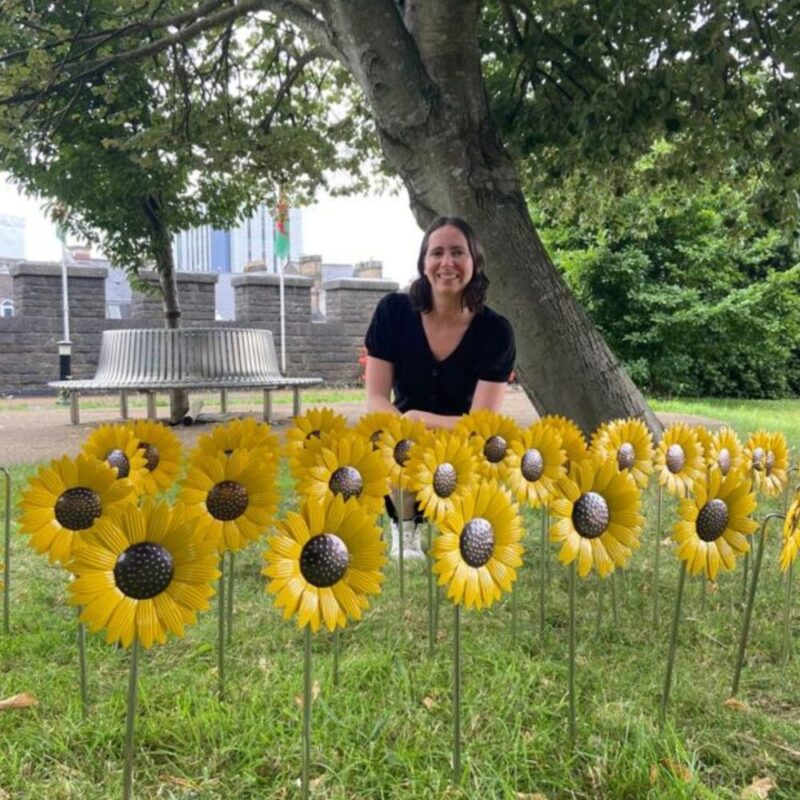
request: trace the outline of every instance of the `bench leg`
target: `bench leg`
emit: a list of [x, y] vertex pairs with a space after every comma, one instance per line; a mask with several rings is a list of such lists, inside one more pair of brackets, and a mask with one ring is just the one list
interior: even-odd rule
[[265, 389], [263, 392], [263, 420], [272, 425], [272, 389]]
[[300, 387], [296, 386], [293, 389], [293, 416], [299, 416], [301, 413]]
[[120, 390], [120, 415], [123, 420], [127, 420], [129, 417], [129, 413], [127, 393], [125, 390]]
[[147, 418], [154, 421], [157, 420], [156, 403], [156, 395], [155, 391], [147, 391]]
[[75, 425], [79, 424], [79, 391], [73, 390], [69, 392], [70, 398], [70, 418], [71, 424]]
[[228, 410], [228, 390], [224, 388], [220, 390], [220, 410], [222, 414], [227, 414]]

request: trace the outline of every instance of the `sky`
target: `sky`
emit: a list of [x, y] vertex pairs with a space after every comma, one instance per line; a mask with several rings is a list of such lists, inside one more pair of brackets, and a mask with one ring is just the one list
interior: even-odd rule
[[[405, 286], [415, 275], [415, 265], [422, 234], [411, 214], [405, 191], [392, 195], [357, 196], [342, 198], [321, 197], [317, 204], [304, 210], [303, 221], [303, 249], [306, 254], [320, 254], [326, 263], [353, 263], [374, 259], [383, 262], [383, 276]], [[26, 259], [31, 260], [60, 261], [60, 247], [53, 224], [48, 221], [42, 210], [43, 203], [20, 194], [7, 180], [0, 180], [0, 214], [9, 214], [26, 218]]]

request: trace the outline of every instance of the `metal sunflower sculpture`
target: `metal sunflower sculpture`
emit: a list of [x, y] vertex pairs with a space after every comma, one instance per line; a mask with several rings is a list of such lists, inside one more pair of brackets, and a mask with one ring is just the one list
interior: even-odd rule
[[550, 426], [558, 432], [561, 438], [561, 446], [567, 457], [565, 468], [568, 473], [572, 465], [592, 458], [591, 452], [588, 447], [584, 434], [575, 422], [561, 415], [546, 415], [539, 420], [542, 424]]
[[208, 533], [220, 551], [237, 551], [266, 533], [277, 509], [279, 494], [274, 481], [274, 471], [266, 468], [246, 452], [238, 451], [227, 457], [224, 453], [217, 456], [198, 455], [189, 466], [188, 473], [180, 486], [179, 499], [186, 507], [186, 518]]
[[354, 432], [370, 440], [374, 449], [379, 448], [379, 443], [380, 435], [390, 422], [399, 415], [391, 412], [378, 412], [371, 412], [361, 416], [354, 428]]
[[342, 431], [309, 444], [300, 454], [297, 462], [298, 494], [324, 501], [340, 494], [345, 500], [353, 498], [362, 505], [369, 514], [376, 515], [382, 512], [384, 505], [384, 497], [389, 491], [389, 463], [384, 449], [374, 450], [370, 441], [350, 431]]
[[296, 475], [299, 467], [298, 458], [305, 448], [311, 443], [328, 435], [345, 431], [347, 427], [347, 422], [345, 417], [329, 408], [310, 408], [306, 414], [294, 417], [293, 424], [287, 431], [285, 449], [285, 454], [289, 460], [291, 471]]
[[468, 608], [488, 608], [506, 592], [510, 592], [517, 576], [517, 570], [522, 564], [522, 521], [509, 492], [495, 481], [488, 481], [457, 499], [452, 510], [440, 526], [440, 534], [433, 541], [432, 552], [434, 563], [432, 568], [440, 586], [448, 586], [448, 598], [455, 604]]
[[71, 603], [83, 607], [81, 618], [94, 633], [105, 628], [107, 642], [129, 647], [135, 639], [145, 648], [165, 642], [167, 633], [183, 637], [185, 625], [195, 622], [197, 612], [209, 608], [208, 599], [215, 593], [211, 583], [219, 576], [217, 569], [218, 556], [215, 539], [198, 535], [197, 528], [185, 515], [180, 505], [172, 509], [165, 503], [145, 498], [141, 507], [131, 505], [117, 516], [100, 520], [75, 549], [69, 567], [77, 577], [70, 585]]
[[731, 428], [726, 426], [717, 431], [712, 437], [710, 448], [706, 454], [706, 461], [710, 470], [720, 470], [723, 477], [727, 476], [730, 472], [734, 472], [744, 468], [744, 448], [735, 431]]
[[511, 444], [520, 438], [520, 429], [512, 418], [487, 409], [480, 409], [463, 416], [456, 424], [455, 431], [463, 436], [471, 446], [477, 458], [478, 471], [485, 479], [499, 481], [504, 479], [508, 469], [508, 460], [512, 452]]
[[404, 490], [408, 488], [409, 475], [406, 466], [411, 454], [413, 446], [424, 439], [429, 435], [424, 423], [404, 417], [398, 416], [390, 420], [383, 429], [377, 441], [380, 448], [390, 466], [389, 476], [392, 486], [396, 486]]
[[269, 424], [257, 421], [252, 416], [239, 419], [235, 419], [225, 424], [215, 426], [210, 433], [198, 437], [196, 448], [189, 457], [190, 463], [197, 452], [214, 457], [222, 453], [228, 456], [237, 451], [248, 452], [264, 464], [269, 463], [276, 468], [280, 449], [278, 436], [273, 433]]
[[182, 454], [180, 442], [175, 434], [163, 424], [149, 420], [138, 420], [133, 425], [133, 434], [139, 441], [139, 447], [144, 453], [147, 471], [142, 481], [142, 490], [146, 495], [154, 496], [171, 488], [180, 472]]
[[676, 423], [666, 429], [656, 450], [654, 461], [659, 482], [669, 493], [681, 498], [686, 497], [692, 489], [694, 481], [703, 476], [705, 472], [705, 466], [702, 447], [694, 430], [684, 423]]
[[566, 452], [561, 445], [561, 436], [555, 428], [538, 421], [522, 431], [519, 438], [511, 443], [511, 450], [507, 463], [508, 469], [505, 479], [506, 483], [521, 503], [525, 503], [535, 508], [546, 505], [556, 493], [556, 483], [566, 475]]
[[641, 515], [641, 493], [631, 473], [619, 471], [615, 460], [601, 460], [596, 457], [573, 465], [568, 476], [558, 482], [559, 496], [550, 503], [550, 513], [555, 521], [550, 530], [550, 541], [561, 544], [559, 559], [565, 566], [577, 560], [577, 572], [580, 577], [586, 577], [594, 567], [602, 578], [609, 575], [618, 567], [625, 567], [633, 551], [639, 547], [639, 537], [645, 520]]
[[285, 620], [296, 615], [298, 628], [308, 627], [316, 633], [322, 623], [331, 631], [345, 627], [348, 618], [358, 621], [368, 606], [368, 596], [380, 594], [383, 579], [382, 568], [386, 564], [385, 545], [372, 516], [352, 497], [345, 501], [341, 494], [329, 499], [307, 498], [298, 513], [289, 511], [285, 519], [277, 523], [278, 533], [270, 538], [264, 556], [266, 566], [261, 572], [270, 579], [265, 590], [275, 596], [275, 607], [282, 609]]
[[783, 528], [782, 546], [779, 560], [780, 570], [785, 573], [793, 565], [800, 547], [800, 493], [797, 493], [794, 498], [787, 512]]
[[603, 437], [594, 444], [595, 450], [604, 459], [608, 458], [616, 461], [619, 470], [629, 472], [641, 489], [646, 488], [653, 470], [653, 458], [654, 450], [652, 436], [645, 423], [641, 419], [631, 418], [618, 420], [608, 423]]
[[143, 486], [147, 472], [147, 462], [144, 451], [139, 446], [139, 441], [133, 433], [133, 426], [128, 424], [101, 425], [92, 432], [82, 446], [82, 452], [99, 460], [107, 462], [110, 466], [116, 468], [118, 480], [129, 478], [137, 490]]
[[425, 517], [436, 523], [441, 523], [453, 508], [455, 500], [477, 484], [476, 460], [472, 450], [460, 434], [446, 431], [438, 431], [417, 444], [412, 450], [411, 455], [405, 466], [408, 476], [409, 489], [416, 494], [417, 501]]
[[27, 489], [23, 491], [20, 506], [19, 532], [30, 537], [30, 544], [38, 553], [47, 553], [50, 562], [65, 565], [69, 562], [80, 537], [86, 534], [102, 518], [119, 512], [128, 504], [136, 502], [136, 494], [132, 483], [128, 479], [117, 480], [117, 470], [91, 456], [80, 454], [74, 459], [65, 456], [40, 469], [29, 481]]
[[770, 433], [764, 430], [759, 430], [750, 437], [745, 448], [745, 466], [753, 479], [756, 489], [769, 497], [778, 496], [788, 481], [789, 453], [788, 446], [785, 436], [780, 432]]
[[750, 479], [735, 471], [724, 478], [717, 470], [695, 480], [693, 496], [681, 501], [678, 508], [678, 520], [672, 527], [672, 538], [677, 544], [677, 557], [685, 563], [687, 572], [693, 576], [704, 572], [709, 580], [715, 580], [720, 569], [734, 570], [736, 558], [751, 550], [747, 537], [758, 529], [758, 523], [749, 517], [756, 509], [756, 498], [752, 492]]

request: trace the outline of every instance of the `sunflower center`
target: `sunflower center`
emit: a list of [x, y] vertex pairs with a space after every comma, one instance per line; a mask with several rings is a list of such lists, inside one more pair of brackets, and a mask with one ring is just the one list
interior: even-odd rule
[[483, 453], [487, 460], [491, 463], [497, 463], [503, 460], [505, 456], [507, 448], [507, 442], [503, 437], [498, 434], [490, 437], [484, 444]]
[[144, 454], [146, 461], [146, 468], [150, 471], [154, 471], [158, 466], [160, 459], [160, 455], [156, 446], [146, 442], [142, 442], [138, 445], [140, 450], [144, 450]]
[[247, 508], [249, 499], [246, 487], [234, 481], [223, 481], [218, 483], [209, 491], [206, 501], [207, 510], [216, 519], [222, 521], [231, 521], [242, 515]]
[[682, 470], [686, 462], [686, 457], [683, 447], [679, 444], [676, 443], [669, 446], [666, 456], [666, 465], [671, 473], [676, 474]]
[[309, 583], [318, 588], [330, 587], [342, 579], [348, 567], [349, 557], [347, 547], [340, 537], [331, 533], [323, 533], [310, 539], [304, 546], [301, 552], [299, 561], [301, 574]]
[[765, 472], [767, 476], [770, 476], [774, 468], [775, 462], [775, 456], [772, 451], [768, 451], [765, 458]]
[[729, 449], [724, 447], [720, 451], [717, 459], [720, 470], [723, 475], [727, 475], [732, 465], [732, 458]]
[[107, 453], [105, 460], [112, 467], [114, 467], [118, 469], [117, 475], [118, 479], [128, 477], [130, 470], [130, 462], [123, 450], [116, 448]]
[[696, 522], [696, 528], [699, 538], [706, 542], [711, 542], [716, 540], [722, 535], [726, 528], [729, 520], [729, 512], [727, 504], [722, 499], [712, 499], [702, 507], [698, 515]]
[[606, 499], [598, 493], [590, 491], [583, 494], [573, 505], [572, 522], [577, 532], [584, 538], [591, 539], [599, 537], [607, 528], [610, 520], [610, 513]]
[[444, 462], [436, 467], [433, 478], [433, 488], [438, 497], [442, 498], [446, 498], [450, 496], [456, 488], [457, 480], [457, 473], [453, 465], [448, 462]]
[[620, 470], [629, 470], [634, 466], [636, 458], [636, 454], [634, 446], [629, 442], [625, 442], [618, 448], [617, 455], [617, 463]]
[[481, 517], [473, 517], [464, 527], [460, 535], [459, 547], [462, 558], [470, 567], [479, 568], [485, 565], [490, 559], [493, 553], [495, 540], [493, 528], [489, 521]]
[[128, 597], [138, 600], [150, 599], [164, 592], [170, 584], [174, 575], [174, 563], [172, 555], [168, 550], [159, 544], [145, 541], [131, 545], [119, 555], [113, 570], [116, 587]]
[[346, 500], [352, 497], [358, 497], [363, 489], [363, 480], [361, 475], [357, 469], [349, 466], [344, 466], [335, 470], [332, 474], [329, 483], [329, 487], [334, 494], [340, 494]]
[[532, 482], [538, 481], [544, 471], [544, 459], [540, 451], [534, 447], [525, 452], [521, 461], [521, 470], [524, 477], [527, 481]]
[[393, 453], [396, 463], [400, 465], [401, 467], [405, 465], [410, 455], [410, 450], [413, 444], [412, 439], [402, 439], [395, 445]]
[[753, 451], [753, 469], [760, 471], [764, 468], [765, 452], [764, 448], [756, 447]]
[[57, 521], [65, 528], [72, 530], [85, 530], [92, 526], [96, 518], [102, 514], [102, 508], [99, 496], [90, 489], [82, 487], [74, 487], [64, 491], [57, 499], [54, 511]]

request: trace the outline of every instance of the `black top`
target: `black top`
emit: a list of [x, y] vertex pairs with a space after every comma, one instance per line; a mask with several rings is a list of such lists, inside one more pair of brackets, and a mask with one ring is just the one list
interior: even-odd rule
[[382, 298], [376, 309], [366, 335], [366, 348], [369, 355], [392, 363], [394, 367], [394, 404], [401, 412], [414, 409], [445, 415], [456, 416], [469, 412], [477, 381], [505, 382], [509, 379], [515, 359], [515, 346], [512, 328], [505, 318], [485, 306], [474, 316], [456, 349], [444, 361], [437, 361], [430, 348], [422, 325], [421, 314], [413, 309], [409, 294], [391, 293]]

